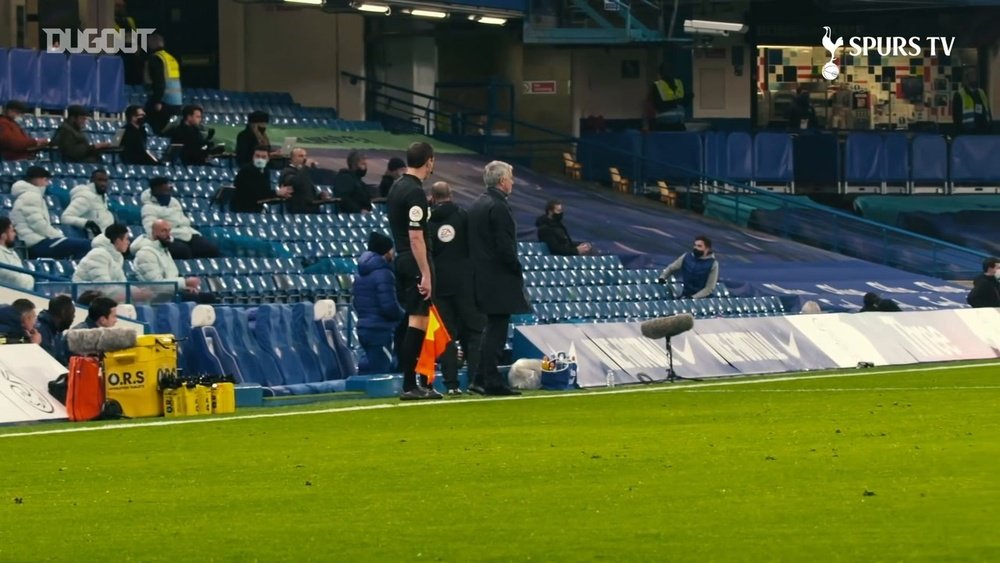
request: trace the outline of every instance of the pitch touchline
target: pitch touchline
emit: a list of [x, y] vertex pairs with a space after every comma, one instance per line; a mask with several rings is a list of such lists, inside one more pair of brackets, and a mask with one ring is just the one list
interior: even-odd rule
[[914, 373], [1000, 366], [1000, 362], [956, 366], [942, 366], [896, 370], [870, 371], [858, 371], [830, 374], [786, 376], [745, 380], [731, 380], [688, 384], [633, 387], [622, 389], [546, 395], [536, 395], [477, 399], [387, 403], [315, 410], [294, 411], [186, 419], [154, 420], [126, 424], [116, 423], [25, 432], [0, 434], [0, 439], [31, 436], [63, 434], [112, 430], [119, 430], [188, 424], [219, 423], [233, 421], [353, 412], [384, 409], [426, 407], [450, 405], [466, 405], [482, 402], [576, 398], [650, 392], [697, 390], [702, 388], [725, 387], [817, 379]]
[[703, 389], [689, 388], [680, 390], [686, 393], [817, 393], [840, 392], [898, 391], [930, 391], [953, 390], [998, 390], [1000, 386], [932, 386], [928, 387], [882, 387], [860, 388], [838, 388], [816, 389]]

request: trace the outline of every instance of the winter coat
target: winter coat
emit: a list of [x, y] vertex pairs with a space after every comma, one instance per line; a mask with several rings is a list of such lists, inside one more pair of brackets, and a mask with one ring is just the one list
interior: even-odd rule
[[92, 242], [92, 248], [79, 263], [72, 278], [73, 282], [126, 282], [127, 280], [123, 269], [124, 259], [123, 255], [115, 249], [113, 244], [105, 235], [101, 234], [94, 238]]
[[353, 305], [358, 316], [358, 329], [394, 331], [404, 316], [404, 312], [396, 296], [395, 276], [391, 265], [383, 256], [367, 250], [360, 257], [358, 263], [358, 273], [353, 285]]
[[191, 219], [185, 215], [181, 202], [177, 197], [172, 197], [167, 207], [160, 205], [156, 199], [152, 197], [151, 191], [148, 189], [143, 191], [140, 197], [142, 205], [141, 214], [144, 230], [147, 235], [152, 235], [152, 225], [156, 220], [163, 219], [170, 223], [172, 237], [183, 242], [189, 242], [194, 235], [201, 235], [192, 226]]
[[468, 212], [470, 251], [473, 267], [476, 301], [481, 312], [488, 315], [510, 315], [532, 312], [526, 297], [522, 269], [517, 253], [516, 224], [505, 194], [495, 187], [491, 187], [477, 199]]
[[46, 239], [61, 238], [65, 236], [60, 230], [52, 225], [49, 209], [44, 197], [45, 188], [36, 186], [21, 179], [13, 184], [11, 192], [16, 199], [9, 216], [16, 229], [18, 236], [29, 248]]
[[175, 281], [179, 290], [185, 288], [185, 278], [181, 277], [176, 264], [169, 252], [160, 242], [142, 235], [136, 238], [131, 245], [131, 251], [134, 257], [133, 267], [138, 280], [148, 282], [160, 282]]
[[83, 229], [88, 221], [94, 221], [102, 231], [114, 223], [115, 219], [109, 208], [106, 196], [98, 193], [93, 183], [75, 186], [70, 192], [71, 200], [69, 204], [61, 215], [62, 223]]
[[[34, 286], [34, 278], [29, 274], [14, 271], [6, 269], [0, 268], [0, 284], [4, 284], [11, 287], [29, 290], [32, 290]], [[0, 263], [22, 268], [25, 268], [21, 259], [13, 249], [8, 248], [4, 245], [0, 245]]]
[[536, 226], [538, 230], [538, 237], [539, 241], [545, 243], [551, 253], [555, 255], [570, 256], [579, 254], [576, 243], [570, 237], [568, 231], [561, 220], [557, 220], [546, 215], [542, 215], [536, 221]]

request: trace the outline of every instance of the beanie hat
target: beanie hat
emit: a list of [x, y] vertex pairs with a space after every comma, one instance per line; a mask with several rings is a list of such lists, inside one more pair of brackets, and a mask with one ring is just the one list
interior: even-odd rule
[[367, 250], [383, 256], [393, 248], [393, 242], [391, 238], [377, 231], [372, 231], [367, 244]]

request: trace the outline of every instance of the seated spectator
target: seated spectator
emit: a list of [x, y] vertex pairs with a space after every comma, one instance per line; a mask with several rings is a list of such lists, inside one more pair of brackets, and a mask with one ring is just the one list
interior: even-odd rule
[[282, 171], [279, 183], [283, 186], [291, 186], [291, 200], [286, 205], [285, 212], [295, 214], [312, 214], [319, 213], [320, 207], [317, 201], [329, 201], [333, 197], [327, 192], [321, 192], [316, 188], [312, 176], [312, 171], [316, 166], [315, 162], [308, 159], [306, 149], [297, 146], [291, 152], [288, 166]]
[[[84, 321], [71, 328], [75, 329], [111, 328], [117, 323], [117, 302], [110, 298], [102, 296], [96, 296], [88, 303], [88, 316]], [[81, 301], [83, 297], [81, 294]]]
[[202, 126], [203, 109], [197, 105], [188, 105], [182, 109], [182, 122], [169, 131], [171, 144], [181, 145], [180, 160], [184, 165], [193, 166], [207, 166], [210, 156], [221, 153], [224, 147], [214, 145], [211, 141], [211, 137], [214, 136], [214, 130], [208, 130], [207, 135], [203, 130]]
[[91, 143], [84, 130], [89, 119], [89, 115], [86, 109], [80, 106], [70, 106], [67, 110], [68, 116], [57, 130], [52, 140], [52, 144], [58, 148], [64, 162], [73, 163], [97, 163], [101, 161], [101, 151], [112, 146], [109, 142]]
[[[13, 250], [16, 240], [16, 231], [9, 217], [0, 217], [0, 263], [24, 269], [24, 265], [19, 255]], [[15, 288], [29, 290], [34, 289], [34, 279], [32, 275], [7, 269], [0, 268], [0, 283]]]
[[711, 240], [705, 236], [700, 236], [695, 238], [693, 250], [684, 254], [667, 267], [660, 275], [658, 282], [663, 283], [674, 273], [680, 271], [682, 278], [683, 286], [681, 298], [697, 299], [709, 297], [713, 293], [719, 279], [719, 266], [713, 251]]
[[129, 248], [130, 239], [127, 227], [120, 224], [113, 224], [106, 229], [104, 233], [94, 238], [92, 242], [93, 246], [89, 253], [79, 262], [71, 280], [76, 283], [88, 283], [100, 282], [120, 284], [106, 289], [103, 293], [115, 295], [120, 299], [125, 297], [125, 284], [127, 280], [124, 270], [124, 254]]
[[0, 160], [9, 161], [34, 159], [38, 150], [48, 145], [48, 139], [30, 137], [20, 124], [23, 115], [30, 110], [24, 103], [17, 101], [8, 101], [5, 106], [4, 112], [0, 117]]
[[372, 209], [369, 188], [361, 181], [367, 172], [367, 161], [365, 155], [357, 151], [352, 151], [347, 158], [347, 168], [340, 170], [334, 179], [333, 187], [334, 197], [339, 198], [338, 211], [342, 213], [369, 213]]
[[381, 179], [378, 189], [379, 198], [387, 198], [389, 192], [394, 182], [406, 171], [406, 163], [400, 158], [394, 157], [389, 160], [386, 172]]
[[218, 248], [193, 228], [191, 219], [185, 215], [181, 202], [172, 195], [173, 189], [169, 179], [162, 177], [157, 177], [150, 180], [150, 189], [143, 191], [140, 197], [142, 203], [141, 214], [145, 234], [152, 236], [152, 224], [159, 219], [166, 220], [172, 227], [173, 240], [170, 251], [174, 259], [215, 258], [220, 256]]
[[122, 150], [120, 157], [123, 164], [138, 165], [154, 165], [159, 164], [158, 159], [147, 149], [148, 136], [145, 125], [146, 112], [140, 105], [132, 105], [127, 108], [125, 113], [126, 121], [121, 137], [120, 146]]
[[26, 299], [18, 299], [8, 306], [0, 306], [0, 344], [19, 344], [30, 343], [37, 344], [41, 343], [41, 337], [35, 327], [36, 313], [34, 303]]
[[33, 258], [81, 258], [90, 250], [90, 240], [64, 236], [63, 232], [52, 225], [49, 209], [44, 196], [45, 191], [50, 182], [51, 175], [45, 168], [34, 166], [27, 169], [25, 179], [14, 183], [11, 192], [16, 198], [9, 216], [15, 227], [17, 232], [28, 248], [29, 256]]
[[266, 148], [269, 160], [272, 155], [270, 142], [266, 132], [269, 116], [265, 111], [254, 111], [248, 115], [246, 128], [238, 134], [236, 140], [235, 159], [238, 169], [251, 165], [256, 152], [262, 146]]
[[267, 146], [261, 144], [253, 153], [252, 162], [242, 167], [234, 180], [235, 191], [229, 205], [230, 211], [238, 213], [261, 213], [264, 209], [264, 200], [291, 197], [292, 188], [284, 184], [276, 190], [272, 188], [270, 174], [267, 170], [269, 159], [269, 151]]
[[970, 292], [967, 298], [967, 303], [974, 308], [979, 308], [1000, 307], [1000, 281], [998, 281], [1000, 258], [995, 257], [991, 257], [984, 260], [983, 265], [983, 273], [975, 278], [973, 288]]
[[139, 280], [147, 282], [175, 282], [177, 290], [184, 301], [194, 301], [200, 303], [215, 303], [215, 298], [210, 293], [201, 293], [200, 280], [196, 277], [181, 278], [176, 264], [169, 251], [171, 244], [171, 226], [167, 221], [158, 220], [153, 222], [151, 238], [143, 235], [136, 238], [131, 247], [134, 258], [134, 266], [136, 275]]
[[859, 312], [900, 312], [901, 310], [899, 306], [893, 300], [881, 298], [877, 293], [869, 292], [864, 295], [863, 300], [863, 306]]
[[360, 343], [365, 352], [365, 361], [359, 363], [359, 373], [375, 374], [386, 373], [390, 369], [392, 344], [397, 326], [404, 317], [404, 312], [396, 296], [395, 276], [391, 264], [394, 257], [392, 238], [377, 232], [371, 232], [366, 251], [358, 259], [358, 274], [353, 285], [353, 305], [358, 316], [357, 332]]
[[109, 180], [107, 170], [97, 169], [90, 175], [90, 183], [77, 186], [70, 191], [71, 200], [61, 217], [63, 223], [86, 231], [91, 238], [98, 236], [108, 227], [114, 223], [115, 219], [109, 208], [106, 194], [108, 190]]
[[40, 336], [40, 344], [49, 354], [66, 367], [70, 356], [63, 333], [71, 327], [75, 316], [76, 308], [71, 298], [67, 295], [59, 295], [50, 299], [47, 310], [43, 311], [38, 315], [35, 325], [36, 329]]
[[550, 200], [546, 205], [545, 213], [536, 220], [539, 241], [544, 242], [552, 254], [565, 256], [572, 255], [585, 255], [593, 249], [589, 243], [575, 243], [570, 237], [566, 228], [563, 223], [563, 204], [558, 200]]

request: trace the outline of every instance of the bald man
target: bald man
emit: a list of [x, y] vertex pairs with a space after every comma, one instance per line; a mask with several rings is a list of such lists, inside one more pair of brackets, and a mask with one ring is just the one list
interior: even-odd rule
[[209, 294], [200, 292], [200, 280], [196, 277], [181, 277], [177, 266], [169, 251], [172, 240], [170, 223], [162, 218], [153, 222], [151, 230], [152, 239], [144, 235], [137, 238], [131, 245], [131, 250], [134, 256], [134, 270], [139, 281], [151, 282], [174, 282], [177, 290], [185, 301], [196, 301], [200, 303], [215, 303], [214, 297]]
[[428, 223], [428, 231], [432, 241], [432, 255], [436, 276], [435, 304], [449, 333], [453, 339], [441, 357], [441, 368], [449, 395], [460, 395], [456, 339], [460, 342], [468, 368], [469, 385], [483, 387], [477, 375], [479, 362], [479, 350], [486, 319], [478, 310], [475, 303], [469, 249], [467, 212], [452, 201], [451, 186], [445, 182], [436, 182], [431, 186], [430, 195], [433, 208]]

